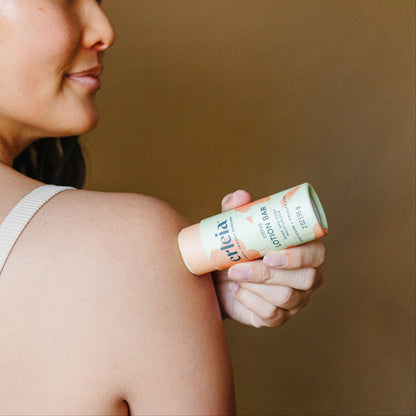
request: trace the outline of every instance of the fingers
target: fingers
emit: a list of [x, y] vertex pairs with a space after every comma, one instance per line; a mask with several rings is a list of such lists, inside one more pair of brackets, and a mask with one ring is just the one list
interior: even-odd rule
[[296, 309], [304, 305], [310, 295], [311, 292], [301, 291], [288, 287], [282, 286], [268, 286], [261, 284], [241, 282], [240, 285], [241, 288], [256, 294], [262, 298], [267, 302], [277, 307], [288, 310], [291, 309]]
[[292, 270], [283, 270], [271, 268], [266, 266], [263, 261], [258, 260], [236, 265], [229, 269], [228, 274], [229, 278], [236, 281], [244, 282], [261, 283], [266, 285], [266, 291], [269, 285], [274, 285], [285, 286], [300, 290], [310, 290], [319, 287], [322, 283], [322, 274], [320, 269], [311, 268], [307, 268]]
[[288, 310], [288, 313], [289, 317], [290, 317], [297, 313], [307, 305], [309, 300], [310, 296], [313, 292], [312, 290], [308, 291], [305, 291], [306, 295], [304, 299], [304, 302], [297, 307], [292, 309]]
[[274, 291], [265, 290], [264, 285], [248, 283], [240, 283], [232, 282], [229, 286], [234, 295], [236, 302], [245, 309], [241, 316], [245, 318], [239, 321], [257, 327], [265, 326], [272, 327], [280, 325], [287, 321], [290, 317], [297, 313], [306, 306], [312, 291], [300, 292], [283, 288], [274, 287]]
[[221, 203], [222, 211], [227, 211], [248, 203], [252, 201], [252, 199], [249, 193], [244, 190], [238, 190], [233, 193], [226, 195], [223, 199]]
[[234, 295], [232, 290], [228, 287], [226, 287], [227, 283], [224, 282], [220, 284], [218, 292], [221, 296], [220, 295], [220, 300], [222, 307], [223, 318], [228, 317], [234, 320], [243, 324], [253, 326], [258, 328], [265, 326], [264, 322], [259, 316], [249, 309], [237, 299]]
[[325, 257], [325, 246], [319, 239], [306, 244], [288, 249], [276, 251], [274, 251], [267, 253], [263, 260], [264, 264], [269, 267], [284, 269], [315, 268], [320, 266], [324, 263]]
[[250, 324], [256, 327], [267, 326], [275, 326], [283, 324], [288, 319], [289, 315], [288, 311], [280, 308], [268, 302], [261, 296], [251, 291], [241, 287], [235, 282], [231, 282], [230, 287], [233, 292], [236, 299], [249, 310], [253, 313], [250, 316]]

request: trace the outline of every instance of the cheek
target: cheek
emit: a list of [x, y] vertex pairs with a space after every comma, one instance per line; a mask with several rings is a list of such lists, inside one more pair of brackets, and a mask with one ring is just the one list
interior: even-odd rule
[[22, 70], [30, 73], [32, 81], [49, 79], [51, 83], [61, 82], [63, 75], [69, 67], [75, 56], [79, 47], [79, 42], [76, 31], [71, 22], [61, 18], [58, 26], [56, 20], [53, 26], [44, 22], [44, 26], [40, 21], [40, 26], [36, 32], [39, 35], [34, 39], [28, 39], [25, 48], [26, 56], [22, 58], [21, 66]]
[[[75, 88], [68, 88], [64, 77], [67, 72], [76, 69], [77, 57], [81, 56], [81, 31], [76, 19], [61, 8], [48, 8], [48, 13], [40, 12], [36, 6], [27, 16], [22, 13], [16, 19], [5, 24], [0, 15], [0, 126], [3, 119], [30, 126], [48, 135], [62, 135], [81, 134], [96, 126], [98, 114], [94, 99], [87, 94], [79, 94]], [[44, 0], [17, 0], [39, 5]]]
[[32, 17], [32, 20], [27, 22], [27, 30], [23, 30], [24, 26], [24, 20], [20, 30], [14, 30], [12, 35], [7, 37], [8, 42], [1, 42], [0, 61], [0, 86], [4, 101], [0, 97], [0, 108], [5, 100], [9, 100], [9, 104], [14, 104], [18, 107], [20, 112], [25, 112], [24, 108], [32, 112], [36, 109], [40, 113], [45, 111], [45, 106], [54, 104], [50, 101], [60, 93], [64, 74], [68, 69], [76, 54], [79, 46], [76, 29], [69, 18], [50, 19], [42, 15]]

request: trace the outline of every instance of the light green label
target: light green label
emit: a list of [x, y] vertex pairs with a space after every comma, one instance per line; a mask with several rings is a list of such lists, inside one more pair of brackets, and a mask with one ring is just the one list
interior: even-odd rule
[[283, 249], [309, 242], [326, 234], [327, 227], [325, 214], [317, 196], [311, 185], [306, 183], [232, 210], [219, 214], [201, 221], [200, 225], [201, 239], [206, 255], [218, 269], [223, 269], [237, 263], [247, 261], [264, 256], [269, 251]]

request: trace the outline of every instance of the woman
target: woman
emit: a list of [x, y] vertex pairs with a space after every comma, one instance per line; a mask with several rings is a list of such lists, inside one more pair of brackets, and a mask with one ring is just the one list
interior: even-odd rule
[[[0, 414], [228, 414], [234, 412], [232, 373], [220, 314], [254, 326], [276, 326], [301, 309], [321, 279], [317, 269], [324, 261], [324, 245], [317, 242], [266, 256], [264, 260], [243, 264], [214, 275], [215, 288], [209, 275], [196, 278], [187, 271], [179, 256], [176, 241], [178, 231], [189, 223], [164, 202], [138, 194], [93, 192], [73, 189], [83, 187], [85, 169], [77, 138], [95, 127], [99, 118], [95, 97], [100, 85], [104, 52], [114, 43], [114, 31], [96, 0], [0, 0], [0, 224], [23, 198], [46, 183], [73, 186], [49, 200], [28, 223], [8, 254], [0, 275]], [[238, 191], [223, 199], [223, 210], [251, 201], [246, 191]], [[163, 239], [148, 238], [163, 235]]]

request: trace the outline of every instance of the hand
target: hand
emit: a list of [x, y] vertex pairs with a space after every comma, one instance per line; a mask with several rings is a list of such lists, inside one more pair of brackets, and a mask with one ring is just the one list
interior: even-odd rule
[[[235, 265], [228, 269], [212, 273], [223, 318], [228, 317], [241, 323], [257, 327], [267, 326], [271, 327], [283, 324], [286, 320], [301, 310], [307, 303], [311, 293], [323, 283], [323, 276], [320, 269], [325, 259], [325, 247], [321, 240], [317, 240], [289, 249], [269, 252], [261, 259]], [[240, 190], [226, 196], [222, 201], [222, 211], [226, 211], [253, 201], [251, 197], [246, 191]]]

